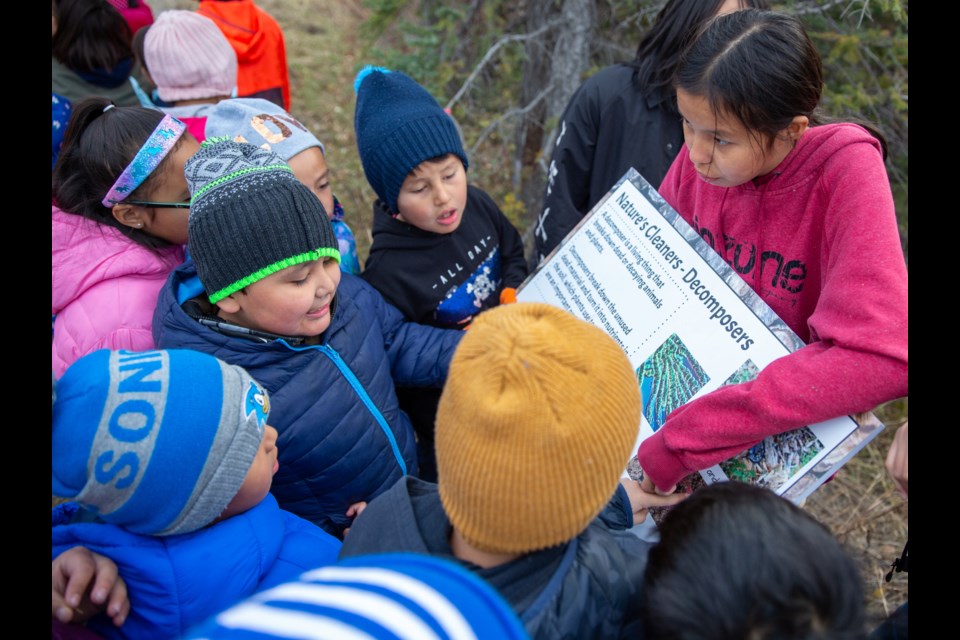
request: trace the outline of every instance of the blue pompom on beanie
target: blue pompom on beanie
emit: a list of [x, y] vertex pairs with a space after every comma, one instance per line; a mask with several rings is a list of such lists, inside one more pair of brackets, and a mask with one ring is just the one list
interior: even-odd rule
[[98, 350], [76, 361], [55, 384], [52, 427], [52, 495], [72, 499], [103, 521], [146, 535], [168, 535], [186, 533], [202, 528], [216, 519], [238, 492], [259, 449], [270, 408], [266, 391], [241, 367], [229, 365], [212, 356], [191, 350], [161, 350], [141, 352]]
[[425, 89], [404, 73], [379, 67], [367, 66], [358, 73], [354, 84], [357, 95], [355, 115], [355, 132], [360, 159], [367, 179], [381, 201], [394, 213], [398, 212], [397, 201], [400, 188], [407, 175], [423, 161], [448, 154], [459, 156], [466, 170], [468, 162], [456, 124], [453, 119]]

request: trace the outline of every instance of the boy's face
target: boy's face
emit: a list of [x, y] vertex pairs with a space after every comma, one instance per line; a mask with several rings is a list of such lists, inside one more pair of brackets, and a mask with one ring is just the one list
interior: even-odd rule
[[455, 155], [449, 154], [439, 161], [426, 161], [419, 164], [406, 178], [401, 186], [397, 199], [398, 219], [421, 229], [441, 234], [453, 233], [460, 225], [467, 198], [467, 183], [466, 174], [462, 161]]
[[306, 149], [288, 159], [287, 162], [297, 179], [314, 193], [322, 203], [328, 218], [332, 220], [334, 211], [334, 202], [332, 189], [330, 185], [328, 165], [319, 147], [314, 146]]
[[216, 303], [222, 312], [218, 315], [229, 322], [253, 329], [281, 335], [309, 337], [321, 335], [331, 323], [330, 306], [339, 283], [341, 274], [338, 262], [329, 257], [288, 267], [256, 282]]
[[273, 477], [279, 467], [278, 458], [278, 450], [276, 445], [278, 433], [272, 426], [265, 425], [263, 437], [258, 451], [239, 490], [222, 514], [218, 517], [217, 521], [242, 513], [259, 504], [266, 496], [271, 486]]

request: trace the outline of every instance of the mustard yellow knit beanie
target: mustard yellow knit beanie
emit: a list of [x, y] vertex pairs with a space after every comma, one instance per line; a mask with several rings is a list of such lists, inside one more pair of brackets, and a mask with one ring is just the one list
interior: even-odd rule
[[559, 308], [539, 303], [516, 303], [493, 308], [477, 316], [453, 356], [437, 412], [435, 440], [440, 500], [453, 526], [474, 548], [493, 553], [527, 553], [561, 544], [579, 535], [611, 499], [633, 449], [640, 423], [641, 401], [637, 379], [624, 351], [607, 333]]

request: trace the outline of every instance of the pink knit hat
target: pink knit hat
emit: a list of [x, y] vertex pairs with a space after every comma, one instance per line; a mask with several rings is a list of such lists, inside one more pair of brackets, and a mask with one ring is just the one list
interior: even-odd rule
[[224, 34], [212, 20], [193, 11], [181, 10], [168, 10], [160, 13], [147, 31], [144, 41], [144, 54], [146, 67], [157, 88], [160, 98], [169, 102], [231, 95], [237, 83], [237, 60], [235, 52]]

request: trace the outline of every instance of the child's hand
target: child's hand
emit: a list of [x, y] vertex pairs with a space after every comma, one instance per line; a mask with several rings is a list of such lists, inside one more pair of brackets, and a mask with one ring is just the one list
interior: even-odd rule
[[668, 496], [675, 493], [677, 487], [676, 483], [666, 490], [663, 490], [655, 486], [652, 480], [649, 476], [644, 473], [640, 485], [641, 489], [646, 493], [651, 495]]
[[122, 626], [131, 608], [125, 583], [119, 575], [116, 564], [110, 559], [78, 545], [62, 553], [52, 561], [52, 616], [65, 623], [81, 623], [105, 610], [116, 627]]
[[[350, 505], [346, 512], [347, 516], [352, 518], [355, 520], [366, 507], [368, 502], [362, 501]], [[350, 530], [350, 527], [346, 527], [343, 532], [344, 538]]]
[[355, 519], [367, 506], [367, 502], [361, 501], [351, 505], [347, 510], [346, 513], [347, 516]]
[[908, 494], [908, 423], [904, 423], [897, 431], [889, 450], [885, 462], [885, 466], [888, 473], [893, 480], [900, 493], [906, 498]]
[[500, 294], [500, 304], [508, 304], [517, 302], [517, 294], [516, 289], [511, 287], [507, 287], [502, 290]]
[[633, 525], [641, 524], [646, 518], [650, 507], [663, 507], [675, 505], [687, 497], [687, 494], [677, 493], [662, 494], [652, 491], [646, 491], [640, 482], [627, 478], [621, 478], [621, 483], [624, 487], [628, 495], [633, 513]]

